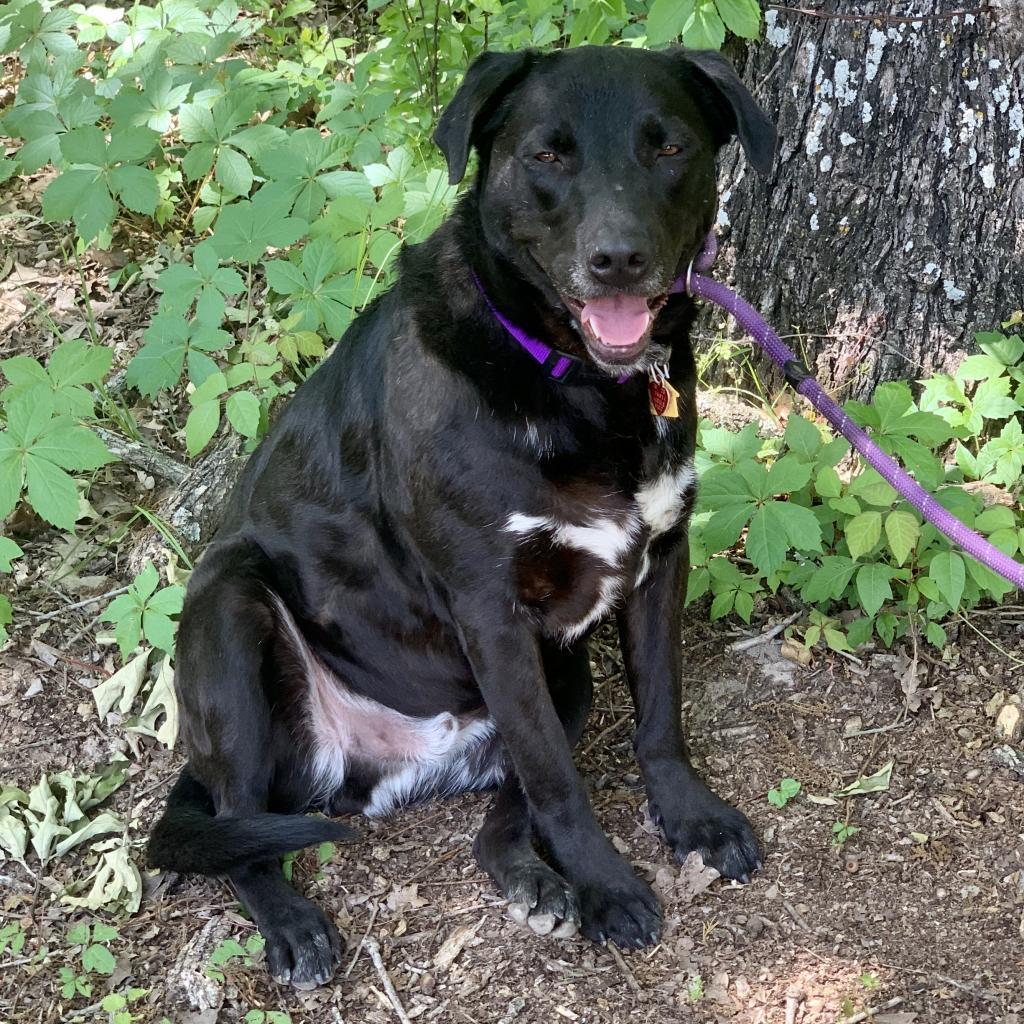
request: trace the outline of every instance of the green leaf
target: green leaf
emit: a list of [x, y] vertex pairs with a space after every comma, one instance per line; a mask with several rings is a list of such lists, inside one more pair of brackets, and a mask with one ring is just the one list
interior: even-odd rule
[[880, 539], [882, 523], [881, 514], [876, 511], [868, 511], [854, 517], [846, 524], [845, 534], [851, 557], [856, 559], [872, 550]]
[[198, 403], [190, 412], [186, 421], [185, 430], [186, 447], [190, 456], [195, 456], [207, 445], [215, 433], [220, 423], [221, 409], [220, 401], [215, 398], [210, 400]]
[[174, 641], [176, 626], [166, 614], [148, 608], [143, 612], [142, 621], [142, 628], [146, 640], [154, 646], [168, 653], [172, 653], [174, 649]]
[[79, 945], [84, 945], [88, 943], [90, 939], [90, 925], [86, 922], [82, 922], [69, 929], [66, 935], [66, 940], [67, 944], [72, 946]]
[[885, 531], [889, 546], [896, 560], [898, 565], [903, 565], [913, 550], [920, 535], [920, 529], [916, 516], [907, 511], [893, 511], [885, 518]]
[[736, 595], [739, 592], [735, 590], [731, 590], [718, 594], [714, 599], [710, 611], [710, 619], [714, 621], [729, 613], [733, 608]]
[[783, 563], [788, 545], [786, 524], [777, 502], [770, 502], [756, 511], [750, 522], [748, 530], [745, 551], [760, 573], [767, 574], [778, 568]]
[[245, 196], [249, 193], [253, 182], [253, 172], [249, 162], [243, 154], [227, 146], [222, 146], [216, 161], [215, 177], [227, 190], [237, 195]]
[[950, 551], [940, 552], [934, 556], [929, 566], [929, 576], [939, 588], [939, 592], [951, 609], [955, 610], [959, 607], [964, 588], [966, 573], [963, 560], [958, 553]]
[[239, 433], [246, 437], [255, 437], [258, 431], [260, 419], [260, 403], [256, 396], [250, 392], [242, 391], [231, 395], [226, 404], [226, 412], [230, 423]]
[[45, 458], [41, 458], [31, 451], [24, 457], [25, 475], [28, 500], [36, 512], [49, 523], [73, 533], [79, 512], [79, 499], [74, 480], [64, 471]]
[[725, 26], [716, 9], [713, 0], [698, 0], [697, 7], [684, 25], [682, 39], [685, 46], [695, 49], [720, 49], [725, 40]]
[[811, 510], [792, 501], [785, 502], [771, 502], [784, 525], [790, 546], [799, 551], [818, 551], [821, 546], [821, 529], [818, 519]]
[[133, 165], [119, 166], [111, 171], [108, 178], [110, 187], [123, 206], [132, 211], [149, 216], [154, 214], [160, 195], [160, 188], [155, 174], [147, 168]]
[[700, 537], [708, 552], [713, 553], [731, 548], [738, 540], [755, 508], [752, 502], [727, 506], [715, 512], [700, 530]]
[[999, 530], [1016, 528], [1016, 521], [1013, 511], [1005, 506], [995, 505], [978, 514], [974, 522], [974, 528], [984, 533], [989, 534]]
[[808, 463], [802, 461], [795, 455], [786, 455], [776, 461], [769, 471], [763, 494], [787, 494], [801, 489], [809, 482], [813, 467]]
[[861, 566], [857, 573], [856, 588], [862, 606], [867, 613], [869, 617], [874, 617], [886, 601], [892, 599], [892, 593], [890, 582], [893, 570], [888, 566], [881, 563], [871, 563]]
[[813, 459], [821, 448], [823, 443], [821, 434], [817, 426], [802, 416], [794, 413], [789, 417], [784, 437], [785, 443], [791, 451], [807, 459]]
[[944, 629], [937, 622], [929, 621], [926, 628], [926, 637], [929, 642], [938, 649], [943, 650], [947, 643], [947, 636]]
[[105, 946], [94, 944], [85, 949], [82, 955], [82, 962], [84, 970], [104, 975], [112, 974], [116, 966], [115, 958]]
[[93, 941], [99, 943], [112, 941], [118, 937], [119, 933], [117, 928], [100, 922], [96, 922], [93, 928]]
[[815, 489], [819, 497], [828, 498], [838, 498], [841, 493], [842, 485], [841, 480], [836, 470], [831, 466], [820, 467], [815, 479]]
[[6, 537], [0, 536], [0, 571], [5, 572], [11, 572], [12, 567], [11, 563], [15, 559], [23, 556], [23, 551], [14, 541]]
[[688, 19], [693, 14], [694, 0], [654, 0], [650, 6], [645, 24], [648, 45], [654, 47], [660, 46], [679, 38]]
[[1018, 363], [1024, 353], [1024, 342], [1016, 335], [1006, 336], [998, 332], [980, 332], [975, 334], [975, 339], [984, 352], [996, 359], [1004, 366], [1012, 366]]
[[822, 558], [821, 565], [801, 591], [801, 597], [806, 601], [814, 603], [830, 599], [837, 600], [842, 596], [857, 566], [852, 559], [842, 556], [833, 556], [829, 555]]
[[756, 0], [716, 0], [716, 5], [718, 12], [728, 29], [736, 35], [743, 38], [752, 39], [757, 38], [760, 28], [760, 9]]

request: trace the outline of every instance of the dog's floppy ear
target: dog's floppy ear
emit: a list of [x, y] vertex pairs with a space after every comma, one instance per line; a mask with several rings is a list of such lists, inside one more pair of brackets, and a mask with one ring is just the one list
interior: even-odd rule
[[524, 77], [538, 57], [537, 51], [526, 50], [506, 53], [485, 52], [473, 62], [456, 94], [446, 108], [432, 137], [446, 157], [450, 184], [457, 184], [465, 175], [471, 145], [476, 144], [478, 131], [506, 93]]
[[[722, 119], [712, 118], [712, 126], [721, 143], [733, 135], [737, 136], [751, 165], [762, 175], [768, 174], [773, 164], [777, 141], [777, 134], [774, 126], [765, 113], [758, 105], [728, 60], [717, 51], [703, 50], [679, 50], [678, 56], [688, 68], [694, 81], [709, 97]], [[723, 123], [727, 130], [722, 132]]]

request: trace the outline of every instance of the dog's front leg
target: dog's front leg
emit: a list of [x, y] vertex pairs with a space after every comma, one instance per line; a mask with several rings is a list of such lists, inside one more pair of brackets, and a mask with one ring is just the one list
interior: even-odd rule
[[726, 877], [747, 881], [760, 862], [757, 843], [747, 818], [714, 794], [692, 768], [688, 760], [681, 722], [681, 612], [688, 570], [688, 547], [685, 541], [659, 559], [648, 580], [628, 598], [618, 620], [627, 676], [635, 705], [636, 723], [635, 749], [645, 778], [652, 817], [659, 823], [675, 853], [681, 859], [694, 850]]
[[504, 742], [529, 805], [532, 822], [563, 875], [575, 890], [584, 935], [598, 942], [609, 939], [624, 947], [645, 945], [655, 941], [660, 925], [660, 907], [650, 887], [635, 875], [627, 862], [618, 854], [597, 823], [582, 782], [572, 760], [570, 745], [546, 684], [539, 644], [526, 621], [509, 617], [505, 609], [491, 608], [477, 600], [455, 609], [463, 637], [464, 648], [489, 711]]

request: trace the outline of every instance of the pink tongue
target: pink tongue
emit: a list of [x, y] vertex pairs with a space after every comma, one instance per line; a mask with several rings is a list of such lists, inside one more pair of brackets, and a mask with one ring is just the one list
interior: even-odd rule
[[628, 347], [638, 342], [648, 328], [653, 318], [648, 306], [647, 299], [641, 296], [617, 295], [592, 299], [586, 302], [581, 312], [581, 319], [605, 345], [616, 347]]

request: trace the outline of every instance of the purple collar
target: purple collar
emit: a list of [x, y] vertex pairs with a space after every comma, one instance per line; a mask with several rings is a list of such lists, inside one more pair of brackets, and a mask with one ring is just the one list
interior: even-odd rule
[[[599, 377], [587, 374], [587, 367], [583, 360], [554, 348], [527, 333], [502, 314], [494, 305], [475, 271], [471, 271], [473, 281], [494, 317], [530, 357], [541, 366], [550, 378], [560, 383], [566, 383], [577, 379], [581, 382], [594, 382], [608, 378], [603, 374]], [[621, 374], [617, 380], [620, 384], [629, 378], [630, 374]]]

